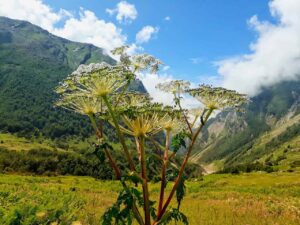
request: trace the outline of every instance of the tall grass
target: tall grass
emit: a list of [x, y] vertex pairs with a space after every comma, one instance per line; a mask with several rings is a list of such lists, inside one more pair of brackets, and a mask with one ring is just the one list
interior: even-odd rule
[[[253, 173], [242, 175], [221, 175], [223, 174], [205, 176], [202, 180], [187, 182], [187, 195], [182, 204], [182, 210], [188, 216], [191, 225], [233, 225], [237, 224], [258, 225], [268, 225], [272, 224], [285, 225], [295, 225], [300, 224], [300, 173], [279, 173], [269, 174]], [[119, 183], [111, 181], [101, 181], [86, 177], [40, 177], [13, 175], [0, 175], [0, 224], [6, 225], [11, 224], [72, 224], [99, 224], [100, 218], [107, 207], [114, 203], [118, 193], [122, 188]], [[150, 184], [150, 196], [157, 199], [159, 192], [159, 184]], [[166, 192], [170, 192], [171, 184], [167, 187]], [[175, 201], [170, 204], [176, 205]]]

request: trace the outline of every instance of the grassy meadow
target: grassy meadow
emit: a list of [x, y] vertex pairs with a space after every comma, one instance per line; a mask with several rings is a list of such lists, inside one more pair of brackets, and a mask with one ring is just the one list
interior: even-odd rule
[[[254, 173], [237, 175], [221, 174], [209, 175], [200, 180], [188, 181], [187, 186], [187, 195], [182, 204], [182, 210], [188, 216], [190, 224], [195, 225], [300, 225], [300, 172], [292, 173]], [[59, 224], [99, 224], [100, 217], [107, 207], [113, 204], [121, 187], [116, 181], [101, 181], [88, 177], [60, 176], [52, 177], [10, 175], [1, 174], [0, 179], [0, 224], [6, 225], [11, 224], [50, 224], [54, 225]], [[157, 184], [151, 184], [151, 198], [158, 199], [159, 188]]]

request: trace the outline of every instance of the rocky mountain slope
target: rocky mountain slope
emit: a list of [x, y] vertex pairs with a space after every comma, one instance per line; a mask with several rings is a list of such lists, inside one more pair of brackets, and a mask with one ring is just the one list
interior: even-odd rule
[[269, 88], [265, 88], [260, 94], [253, 98], [246, 108], [244, 113], [226, 112], [220, 114], [210, 121], [192, 158], [192, 161], [206, 165], [209, 165], [208, 170], [212, 171], [257, 163], [264, 165], [271, 166], [276, 169], [290, 169], [291, 167], [300, 166], [300, 85], [300, 81], [295, 81], [291, 82], [284, 82]]

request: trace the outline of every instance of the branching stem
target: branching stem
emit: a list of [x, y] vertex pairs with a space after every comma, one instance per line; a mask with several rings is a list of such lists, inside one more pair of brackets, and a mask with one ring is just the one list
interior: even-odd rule
[[158, 209], [158, 215], [161, 212], [163, 204], [164, 198], [164, 192], [166, 184], [166, 172], [168, 157], [169, 144], [170, 138], [170, 131], [167, 131], [166, 134], [166, 141], [164, 154], [163, 159], [162, 169], [161, 178], [160, 196], [159, 200]]
[[[117, 180], [120, 180], [123, 187], [127, 187], [126, 183], [123, 181], [121, 181], [121, 174], [120, 170], [118, 166], [110, 153], [106, 148], [105, 151], [104, 149], [106, 155], [109, 160], [110, 164], [114, 171]], [[90, 120], [93, 128], [94, 128], [97, 137], [100, 141], [103, 137], [103, 129], [102, 122], [99, 127], [100, 128], [98, 128], [94, 115], [89, 115]], [[135, 217], [139, 224], [140, 225], [145, 225], [142, 217], [135, 202], [134, 201], [133, 208], [133, 212]]]
[[172, 199], [179, 184], [183, 174], [184, 170], [189, 158], [196, 140], [198, 136], [205, 124], [209, 118], [213, 110], [214, 109], [210, 109], [207, 113], [204, 120], [204, 124], [201, 124], [194, 134], [192, 138], [191, 142], [188, 148], [186, 155], [182, 164], [179, 171], [178, 175], [176, 179], [173, 187], [161, 211], [158, 213], [156, 221], [153, 223], [156, 224], [161, 219], [170, 203]]
[[118, 123], [116, 115], [107, 97], [108, 96], [103, 96], [104, 103], [105, 103], [111, 116], [117, 132], [118, 137], [122, 146], [127, 159], [130, 167], [130, 170], [134, 171], [136, 170], [131, 156], [126, 144], [125, 141], [123, 132], [122, 132]]
[[136, 142], [138, 151], [140, 154], [141, 173], [142, 173], [143, 182], [142, 187], [143, 185], [143, 191], [144, 207], [145, 225], [151, 225], [150, 208], [149, 196], [148, 183], [147, 172], [146, 165], [146, 161], [144, 145], [144, 137], [142, 136], [136, 138]]

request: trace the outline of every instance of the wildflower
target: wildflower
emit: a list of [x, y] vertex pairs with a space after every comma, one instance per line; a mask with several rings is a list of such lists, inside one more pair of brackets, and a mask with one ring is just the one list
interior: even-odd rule
[[119, 106], [123, 106], [125, 108], [142, 108], [149, 104], [152, 99], [151, 98], [149, 95], [149, 94], [140, 93], [136, 92], [128, 92], [121, 96], [120, 95], [120, 99], [121, 105]]
[[190, 82], [182, 80], [172, 80], [172, 81], [161, 83], [155, 87], [162, 91], [174, 94], [181, 94], [185, 92], [190, 86]]
[[159, 69], [160, 65], [164, 64], [159, 60], [152, 56], [148, 54], [138, 54], [133, 56], [127, 55], [126, 50], [130, 47], [128, 46], [121, 46], [123, 47], [114, 48], [116, 49], [112, 50], [112, 54], [120, 56], [120, 60], [119, 64], [120, 64], [130, 69], [133, 73], [138, 72], [150, 70], [150, 73], [156, 73]]
[[144, 137], [149, 135], [153, 135], [159, 132], [163, 129], [163, 127], [160, 122], [161, 120], [160, 115], [159, 117], [158, 113], [154, 113], [150, 115], [145, 114], [141, 114], [135, 118], [131, 118], [127, 116], [123, 116], [123, 121], [126, 126], [126, 128], [122, 127], [121, 129], [126, 133], [135, 137]]
[[169, 115], [165, 117], [163, 117], [165, 118], [161, 121], [163, 125], [163, 127], [165, 131], [174, 135], [178, 133], [179, 133], [185, 129], [186, 129], [186, 124], [183, 118], [182, 117], [174, 116], [173, 117]]
[[155, 73], [159, 70], [159, 66], [163, 64], [161, 61], [150, 55], [146, 54], [140, 54], [132, 56], [131, 60], [134, 73], [135, 72], [144, 71], [149, 69], [150, 73]]
[[56, 105], [64, 108], [68, 110], [73, 111], [80, 114], [89, 116], [98, 114], [102, 112], [106, 111], [106, 107], [102, 104], [101, 99], [99, 101], [99, 99], [89, 95], [82, 95], [74, 93], [72, 94], [67, 94], [62, 97], [57, 103], [56, 101]]
[[201, 108], [195, 108], [188, 110], [188, 111], [191, 116], [192, 114], [192, 116], [197, 118], [201, 116], [202, 115], [204, 110]]
[[233, 90], [228, 90], [224, 88], [220, 87], [212, 87], [208, 85], [202, 85], [198, 88], [192, 89], [187, 90], [187, 92], [205, 105], [208, 109], [213, 110], [220, 110], [228, 108], [237, 108], [246, 103], [247, 103], [248, 99], [246, 95], [240, 94], [237, 92]]
[[55, 91], [60, 94], [76, 92], [80, 93], [83, 95], [91, 95], [97, 97], [101, 97], [106, 96], [119, 91], [121, 89], [134, 78], [134, 74], [120, 66], [111, 66], [105, 63], [100, 63], [100, 64], [80, 65], [78, 69], [65, 79]]

